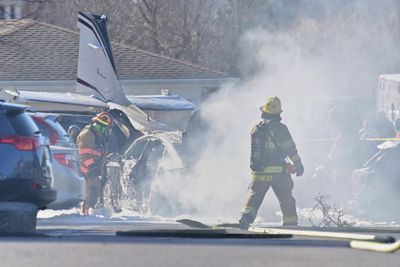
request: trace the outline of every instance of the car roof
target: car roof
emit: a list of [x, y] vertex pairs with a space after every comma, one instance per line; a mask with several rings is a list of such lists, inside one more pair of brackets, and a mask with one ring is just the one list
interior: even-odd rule
[[57, 114], [52, 113], [36, 112], [29, 112], [27, 113], [31, 116], [40, 117], [44, 119], [49, 119], [53, 121], [56, 121], [58, 117], [61, 117]]
[[7, 102], [0, 102], [0, 111], [6, 113], [6, 112], [19, 110], [23, 111], [27, 109], [29, 107], [25, 105], [11, 103]]

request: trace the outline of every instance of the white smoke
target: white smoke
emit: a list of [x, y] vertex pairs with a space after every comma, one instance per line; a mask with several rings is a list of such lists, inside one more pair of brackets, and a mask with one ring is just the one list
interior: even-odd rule
[[[174, 214], [187, 213], [208, 218], [217, 218], [238, 219], [246, 195], [247, 187], [250, 182], [249, 156], [250, 152], [250, 130], [260, 117], [259, 108], [269, 96], [277, 96], [282, 100], [283, 110], [283, 123], [287, 124], [298, 146], [299, 153], [303, 160], [306, 172], [302, 178], [294, 177], [295, 185], [294, 195], [297, 200], [298, 207], [310, 207], [319, 189], [311, 177], [316, 166], [323, 164], [328, 148], [333, 143], [311, 141], [315, 137], [328, 138], [334, 137], [321, 135], [328, 133], [328, 124], [325, 116], [330, 107], [330, 101], [321, 101], [321, 99], [342, 99], [346, 97], [369, 97], [376, 88], [379, 74], [400, 71], [400, 55], [398, 51], [400, 34], [398, 7], [397, 1], [339, 1], [340, 5], [332, 1], [305, 1], [290, 27], [258, 28], [250, 30], [243, 36], [242, 43], [241, 65], [246, 75], [239, 84], [227, 85], [201, 106], [203, 118], [211, 125], [206, 138], [199, 140], [198, 147], [203, 150], [200, 158], [191, 174], [183, 177], [175, 176], [158, 181], [158, 192], [168, 197], [175, 207]], [[259, 216], [265, 220], [275, 220], [272, 216], [279, 207], [271, 189], [260, 210]], [[361, 126], [361, 121], [346, 121], [353, 127]]]

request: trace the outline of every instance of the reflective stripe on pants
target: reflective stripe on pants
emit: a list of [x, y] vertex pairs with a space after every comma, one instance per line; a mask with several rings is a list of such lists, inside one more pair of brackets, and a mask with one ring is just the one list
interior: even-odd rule
[[254, 172], [251, 174], [269, 174], [278, 173], [282, 173], [284, 172], [286, 168], [284, 166], [278, 165], [276, 166], [268, 166], [263, 170], [260, 172]]

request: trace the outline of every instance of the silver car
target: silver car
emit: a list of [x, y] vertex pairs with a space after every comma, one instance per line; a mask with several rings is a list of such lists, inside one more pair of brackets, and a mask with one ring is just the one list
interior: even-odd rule
[[58, 121], [58, 115], [46, 113], [29, 113], [42, 133], [50, 139], [50, 150], [52, 161], [52, 166], [54, 177], [54, 183], [53, 187], [57, 190], [57, 199], [47, 207], [51, 209], [67, 209], [77, 207], [84, 199], [85, 195], [85, 179], [80, 175], [79, 166], [79, 152], [77, 146], [73, 143], [64, 129]]

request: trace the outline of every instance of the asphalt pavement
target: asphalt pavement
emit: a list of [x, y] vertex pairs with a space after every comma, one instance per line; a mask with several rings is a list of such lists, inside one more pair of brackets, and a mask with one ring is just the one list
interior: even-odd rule
[[[253, 266], [386, 266], [400, 266], [400, 252], [390, 253], [382, 253], [351, 249], [347, 240], [335, 240], [323, 238], [297, 237], [299, 236], [276, 238], [257, 237], [253, 238], [244, 236], [222, 237], [191, 235], [176, 237], [170, 234], [166, 235], [119, 235], [115, 233], [139, 233], [168, 231], [172, 233], [191, 228], [172, 222], [118, 221], [113, 220], [93, 221], [89, 219], [70, 221], [39, 219], [37, 229], [37, 234], [32, 236], [2, 236], [0, 244], [0, 266], [38, 266], [42, 267], [53, 266], [61, 267], [66, 266], [113, 266]], [[400, 236], [398, 229], [391, 234], [399, 240]]]

